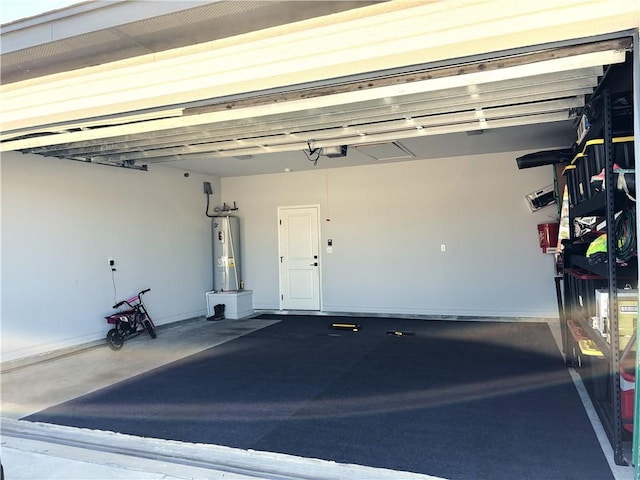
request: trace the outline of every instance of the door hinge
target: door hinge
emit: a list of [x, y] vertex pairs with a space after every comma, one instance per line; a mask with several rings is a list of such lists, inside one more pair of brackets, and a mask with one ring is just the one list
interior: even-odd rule
[[281, 296], [281, 300], [284, 300], [284, 296], [282, 294]]
[[282, 225], [282, 221], [281, 218], [279, 221], [279, 225]]

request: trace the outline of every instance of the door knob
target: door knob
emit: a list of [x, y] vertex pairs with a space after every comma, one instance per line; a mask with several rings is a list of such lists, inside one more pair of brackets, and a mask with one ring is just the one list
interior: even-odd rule
[[309, 265], [312, 266], [318, 266], [318, 263], [316, 262], [312, 264]]

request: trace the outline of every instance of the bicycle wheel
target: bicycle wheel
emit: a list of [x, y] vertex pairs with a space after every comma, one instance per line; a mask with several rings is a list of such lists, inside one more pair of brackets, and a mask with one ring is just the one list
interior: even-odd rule
[[125, 338], [116, 328], [112, 328], [114, 329], [109, 330], [106, 336], [107, 343], [109, 347], [113, 350], [119, 350], [123, 347]]
[[158, 336], [157, 335], [154, 327], [151, 323], [150, 320], [146, 319], [145, 319], [143, 323], [147, 331], [153, 340], [154, 339]]

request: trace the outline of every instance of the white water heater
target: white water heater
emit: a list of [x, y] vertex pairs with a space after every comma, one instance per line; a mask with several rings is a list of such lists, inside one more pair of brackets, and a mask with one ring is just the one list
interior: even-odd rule
[[213, 290], [217, 292], [240, 290], [240, 237], [239, 218], [232, 216], [217, 216], [212, 218], [213, 244], [213, 271], [214, 281]]

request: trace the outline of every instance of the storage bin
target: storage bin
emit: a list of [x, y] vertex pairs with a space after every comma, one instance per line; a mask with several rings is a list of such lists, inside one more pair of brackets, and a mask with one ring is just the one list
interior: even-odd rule
[[635, 169], [634, 139], [633, 135], [628, 137], [619, 137], [613, 139], [614, 155], [614, 162], [624, 169]]
[[600, 290], [607, 286], [607, 280], [587, 273], [581, 274], [577, 272], [571, 272], [568, 278], [570, 291], [574, 292], [575, 300], [573, 306], [576, 310], [580, 311], [584, 319], [590, 319], [596, 315], [596, 290]]
[[578, 173], [576, 165], [571, 164], [565, 167], [563, 174], [565, 175], [566, 179], [570, 205], [575, 206], [580, 202], [580, 197], [578, 194]]
[[596, 174], [585, 157], [577, 156], [578, 160], [576, 162], [577, 196], [579, 203], [591, 197], [594, 192], [591, 186], [591, 177]]
[[606, 401], [607, 398], [610, 398], [611, 378], [609, 362], [604, 356], [586, 356], [585, 361], [588, 365], [588, 388], [591, 390], [593, 397], [601, 401]]
[[[619, 299], [618, 302], [619, 346], [620, 350], [624, 350], [635, 334], [636, 324], [637, 326], [638, 308], [637, 289], [634, 298], [626, 299]], [[635, 347], [630, 349], [635, 351]]]
[[[592, 181], [593, 177], [600, 175], [605, 167], [604, 139], [592, 139], [585, 143], [583, 150], [576, 154], [570, 164], [565, 168], [564, 173], [566, 177], [571, 205], [575, 206], [591, 197], [596, 193], [603, 190], [603, 181]], [[613, 161], [620, 169], [634, 169], [635, 164], [634, 153], [634, 136], [612, 138], [613, 150]], [[635, 181], [634, 176], [628, 174], [630, 187], [631, 195], [635, 195]]]
[[629, 432], [633, 432], [634, 411], [635, 393], [635, 375], [633, 370], [621, 370], [620, 375], [621, 403], [621, 415], [623, 428]]
[[567, 319], [568, 341], [567, 361], [569, 366], [580, 367], [586, 367], [591, 368], [590, 359], [595, 358], [602, 359], [604, 356], [595, 343], [586, 334], [578, 323], [572, 319]]
[[[638, 311], [638, 289], [618, 289], [617, 293], [618, 313], [618, 322], [619, 346], [620, 350], [624, 350], [634, 334], [637, 323]], [[606, 334], [606, 338], [610, 343], [608, 312], [608, 289], [596, 289], [595, 294], [596, 311], [595, 314], [598, 318], [598, 328], [602, 334]], [[631, 350], [635, 350], [635, 347]]]
[[[605, 167], [604, 143], [604, 139], [594, 139], [586, 142], [582, 152], [578, 153], [574, 158], [571, 163], [576, 166], [577, 172], [577, 183], [576, 187], [577, 193], [582, 192], [579, 196], [579, 202], [604, 189], [601, 181], [591, 182], [592, 177], [600, 175]], [[613, 149], [613, 161], [620, 169], [634, 169], [635, 164], [634, 155], [634, 136], [628, 136], [626, 137], [617, 137], [612, 139]], [[633, 185], [633, 190], [635, 190], [635, 182], [631, 182]]]

